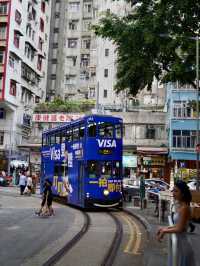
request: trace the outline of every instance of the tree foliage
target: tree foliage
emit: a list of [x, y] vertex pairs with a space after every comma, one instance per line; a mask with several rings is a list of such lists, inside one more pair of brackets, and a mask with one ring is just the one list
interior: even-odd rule
[[159, 80], [163, 82], [178, 81], [182, 84], [192, 84], [195, 88], [196, 66], [196, 62], [195, 39], [199, 30], [200, 8], [200, 0], [127, 0], [127, 2], [132, 2], [133, 5], [130, 13], [124, 17], [120, 17], [114, 14], [107, 12], [105, 16], [100, 20], [99, 24], [92, 27], [97, 35], [110, 40], [116, 45], [118, 54], [117, 65], [117, 82], [115, 88], [118, 92], [125, 89], [129, 89], [130, 94], [135, 95], [138, 91], [146, 86], [150, 89], [154, 76]]
[[44, 113], [45, 112], [64, 112], [69, 113], [73, 112], [75, 113], [92, 111], [90, 110], [95, 107], [95, 102], [92, 100], [71, 101], [65, 101], [59, 98], [56, 98], [55, 100], [51, 102], [39, 103], [35, 108], [35, 112], [39, 113], [40, 112]]

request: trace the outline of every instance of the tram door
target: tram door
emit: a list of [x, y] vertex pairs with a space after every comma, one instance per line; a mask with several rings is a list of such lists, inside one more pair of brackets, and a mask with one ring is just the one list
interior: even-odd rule
[[78, 202], [81, 203], [83, 202], [83, 191], [84, 175], [84, 162], [82, 161], [78, 161]]

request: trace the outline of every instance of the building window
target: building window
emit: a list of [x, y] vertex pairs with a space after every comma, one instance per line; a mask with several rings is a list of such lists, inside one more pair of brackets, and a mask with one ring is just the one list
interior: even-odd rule
[[196, 131], [184, 130], [173, 130], [173, 142], [172, 144], [173, 148], [190, 148], [194, 149], [194, 148], [196, 144]]
[[91, 40], [89, 39], [83, 39], [82, 42], [82, 48], [85, 49], [90, 49]]
[[38, 45], [38, 49], [42, 51], [43, 47], [43, 41], [41, 37], [39, 37]]
[[69, 5], [69, 9], [68, 7], [69, 12], [78, 12], [80, 8], [80, 2], [71, 2], [67, 5]]
[[60, 12], [55, 12], [54, 15], [55, 18], [59, 18], [60, 16]]
[[6, 38], [6, 33], [7, 27], [5, 26], [1, 26], [0, 29], [0, 38], [1, 40], [5, 40]]
[[191, 109], [193, 109], [187, 102], [175, 101], [173, 107], [173, 117], [176, 118], [188, 118], [192, 117], [193, 110]]
[[45, 1], [41, 1], [41, 10], [44, 14], [45, 12]]
[[105, 56], [108, 57], [109, 55], [109, 49], [105, 49]]
[[14, 31], [14, 44], [16, 48], [19, 48], [20, 40], [20, 36], [18, 32], [16, 31]]
[[3, 85], [3, 76], [4, 75], [0, 74], [0, 98], [1, 96]]
[[0, 5], [0, 15], [7, 15], [8, 13], [8, 2], [1, 2]]
[[108, 77], [108, 69], [104, 69], [104, 77]]
[[4, 143], [4, 132], [1, 131], [0, 134], [0, 145], [3, 145]]
[[91, 27], [91, 20], [89, 19], [83, 19], [82, 30], [85, 31], [90, 31]]
[[90, 54], [81, 54], [81, 60], [80, 65], [81, 67], [85, 67], [89, 66], [90, 58]]
[[53, 32], [55, 33], [59, 33], [59, 28], [54, 28]]
[[84, 6], [83, 9], [84, 7], [84, 12], [89, 13], [93, 12], [92, 11], [92, 6], [91, 2], [86, 2], [85, 4], [84, 2]]
[[42, 57], [43, 56], [39, 55], [38, 56], [37, 68], [40, 72], [42, 69]]
[[107, 98], [107, 90], [104, 89], [104, 92], [103, 97], [106, 98]]
[[76, 48], [77, 46], [77, 44], [78, 40], [76, 39], [68, 39], [68, 48]]
[[13, 56], [10, 55], [9, 58], [9, 66], [12, 68], [14, 68], [15, 64], [15, 60]]
[[10, 80], [10, 93], [9, 91], [10, 95], [16, 96], [16, 81], [12, 80]]
[[6, 117], [6, 112], [4, 108], [0, 108], [0, 119], [5, 119]]
[[43, 32], [44, 32], [44, 21], [41, 17], [40, 19], [40, 31]]
[[56, 74], [51, 74], [51, 80], [56, 80]]
[[58, 43], [53, 43], [52, 46], [52, 48], [58, 48]]
[[71, 20], [69, 23], [69, 29], [72, 30], [77, 30], [78, 26], [78, 20]]
[[15, 12], [15, 21], [16, 21], [18, 25], [20, 25], [22, 21], [21, 14], [17, 9]]
[[4, 56], [5, 52], [1, 50], [0, 51], [0, 64], [3, 64], [4, 62]]
[[156, 133], [155, 129], [153, 125], [147, 125], [146, 128], [146, 139], [155, 139], [155, 133]]

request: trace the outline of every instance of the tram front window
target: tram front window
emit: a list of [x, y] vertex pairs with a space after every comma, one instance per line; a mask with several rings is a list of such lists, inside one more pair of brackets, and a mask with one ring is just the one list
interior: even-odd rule
[[114, 161], [113, 163], [113, 167], [112, 170], [113, 168], [112, 175], [113, 173], [113, 178], [120, 178], [120, 162], [118, 161]]
[[97, 161], [88, 161], [88, 174], [89, 178], [97, 178], [98, 174], [98, 165]]
[[112, 162], [108, 161], [103, 161], [101, 164], [101, 177], [106, 178], [110, 178], [112, 174]]

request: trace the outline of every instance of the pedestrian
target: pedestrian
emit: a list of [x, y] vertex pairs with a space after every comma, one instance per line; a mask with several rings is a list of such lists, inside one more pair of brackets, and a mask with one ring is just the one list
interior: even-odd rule
[[[178, 180], [175, 184], [173, 191], [173, 195], [178, 204], [177, 205], [178, 207], [176, 211], [173, 216], [174, 221], [174, 225], [172, 226], [165, 227], [159, 228], [158, 232], [157, 233], [157, 241], [161, 241], [164, 235], [167, 234], [171, 233], [175, 233], [177, 237], [177, 266], [195, 266], [195, 262], [194, 255], [191, 245], [187, 238], [187, 229], [189, 225], [190, 217], [190, 204], [192, 197], [189, 188], [185, 182], [181, 180]], [[169, 261], [169, 265], [171, 266], [173, 261]], [[172, 260], [172, 258], [169, 259]]]
[[51, 186], [52, 188], [52, 182], [48, 179], [46, 179], [44, 183], [44, 185], [43, 196], [40, 210], [35, 213], [39, 215], [41, 214], [45, 216], [49, 216], [54, 215], [54, 211], [52, 206], [53, 196]]
[[20, 195], [23, 195], [26, 185], [27, 179], [27, 177], [26, 177], [24, 172], [20, 172], [19, 181], [20, 191]]
[[30, 196], [32, 192], [32, 190], [33, 184], [32, 179], [30, 175], [27, 177], [27, 187], [28, 189], [27, 194]]

